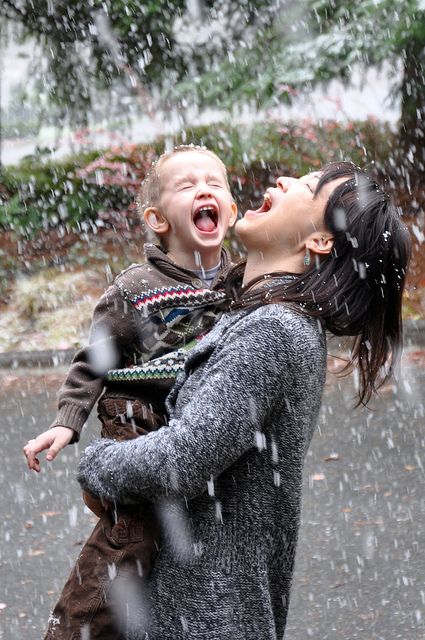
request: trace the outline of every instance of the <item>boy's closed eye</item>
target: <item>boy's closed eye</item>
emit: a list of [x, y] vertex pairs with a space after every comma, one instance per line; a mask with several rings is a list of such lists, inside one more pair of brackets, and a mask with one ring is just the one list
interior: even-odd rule
[[225, 186], [225, 185], [221, 177], [222, 176], [214, 175], [209, 175], [206, 180], [207, 184], [210, 186], [218, 187], [222, 187]]
[[186, 190], [194, 187], [193, 183], [189, 183], [189, 182], [187, 183], [182, 183], [176, 186], [178, 191]]

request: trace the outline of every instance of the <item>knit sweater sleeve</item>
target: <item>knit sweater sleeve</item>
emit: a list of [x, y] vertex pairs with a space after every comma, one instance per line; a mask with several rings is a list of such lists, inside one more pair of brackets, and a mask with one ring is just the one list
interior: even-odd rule
[[88, 345], [77, 352], [74, 358], [66, 378], [59, 391], [58, 398], [58, 410], [51, 427], [60, 425], [71, 428], [75, 432], [72, 442], [77, 441], [82, 428], [103, 389], [104, 383], [104, 376], [108, 369], [120, 365], [119, 359], [125, 348], [136, 340], [137, 329], [132, 308], [122, 296], [118, 287], [114, 283], [100, 299], [94, 310]]
[[193, 497], [205, 491], [208, 482], [235, 462], [245, 453], [262, 442], [262, 430], [266, 424], [268, 416], [290, 392], [293, 365], [306, 354], [308, 348], [302, 338], [295, 343], [291, 335], [294, 328], [280, 316], [263, 316], [260, 309], [232, 327], [204, 367], [197, 389], [189, 397], [178, 419], [171, 419], [168, 426], [139, 439], [119, 443], [109, 440], [97, 441], [87, 447], [80, 462], [78, 479], [83, 488], [108, 500], [123, 503], [139, 502], [142, 497], [154, 500], [164, 495]]

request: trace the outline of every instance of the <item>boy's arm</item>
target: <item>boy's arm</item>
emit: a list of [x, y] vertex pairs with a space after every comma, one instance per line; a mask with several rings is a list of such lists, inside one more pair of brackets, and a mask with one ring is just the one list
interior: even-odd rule
[[89, 345], [81, 349], [76, 353], [64, 383], [59, 391], [58, 410], [51, 427], [26, 444], [24, 451], [30, 469], [40, 472], [40, 463], [37, 455], [47, 448], [46, 460], [52, 461], [67, 444], [78, 441], [81, 430], [104, 387], [104, 377], [109, 368], [120, 365], [123, 352], [126, 348], [137, 340], [137, 328], [132, 305], [127, 302], [116, 285], [112, 285], [101, 298], [95, 308], [90, 332]]

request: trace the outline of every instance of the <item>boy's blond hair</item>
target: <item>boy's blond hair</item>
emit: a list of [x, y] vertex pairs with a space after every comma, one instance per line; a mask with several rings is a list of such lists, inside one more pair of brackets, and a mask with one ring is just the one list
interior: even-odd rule
[[143, 213], [146, 208], [157, 206], [161, 194], [160, 173], [161, 166], [170, 158], [179, 153], [196, 151], [207, 155], [215, 159], [221, 167], [224, 175], [229, 192], [231, 192], [227, 174], [227, 169], [223, 162], [216, 154], [205, 147], [192, 144], [187, 145], [180, 145], [175, 147], [170, 151], [164, 152], [152, 166], [147, 173], [142, 183], [136, 200], [138, 212], [143, 222]]

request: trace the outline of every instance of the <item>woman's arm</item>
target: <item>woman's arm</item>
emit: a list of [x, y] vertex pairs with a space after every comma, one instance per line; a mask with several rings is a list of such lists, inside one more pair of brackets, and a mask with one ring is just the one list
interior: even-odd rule
[[213, 356], [204, 369], [203, 376], [197, 389], [184, 408], [180, 420], [172, 419], [167, 427], [138, 439], [122, 443], [105, 440], [96, 442], [87, 448], [80, 463], [78, 479], [83, 488], [107, 500], [122, 503], [140, 501], [141, 497], [153, 499], [163, 495], [195, 496], [204, 491], [209, 480], [223, 471], [250, 449], [263, 442], [262, 429], [268, 415], [284, 397], [291, 384], [291, 367], [300, 356], [285, 337], [293, 331], [290, 325], [279, 317], [253, 312], [229, 331], [220, 348], [219, 357]]

